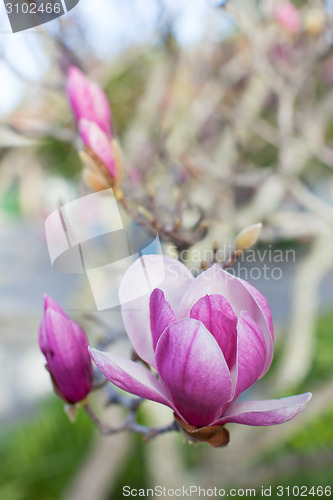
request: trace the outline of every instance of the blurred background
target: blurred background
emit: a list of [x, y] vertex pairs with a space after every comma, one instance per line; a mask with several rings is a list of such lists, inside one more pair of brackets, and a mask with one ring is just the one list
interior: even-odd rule
[[[217, 0], [82, 0], [68, 15], [34, 29], [12, 35], [3, 3], [0, 7], [0, 361], [0, 496], [1, 500], [121, 499], [123, 485], [140, 488], [158, 485], [174, 488], [194, 484], [209, 488], [257, 488], [280, 485], [328, 486], [333, 484], [333, 108], [333, 3], [319, 1], [231, 0], [222, 3]], [[179, 434], [167, 434], [145, 444], [140, 436], [122, 434], [102, 439], [84, 413], [79, 412], [76, 423], [70, 423], [63, 409], [63, 403], [55, 397], [36, 341], [45, 292], [52, 296], [74, 318], [84, 325], [92, 343], [119, 324], [118, 313], [110, 311], [97, 314], [85, 276], [59, 273], [52, 268], [45, 239], [44, 220], [54, 209], [89, 192], [82, 180], [76, 128], [65, 92], [65, 71], [69, 64], [76, 64], [104, 88], [112, 105], [114, 126], [123, 150], [126, 168], [124, 191], [144, 207], [154, 202], [166, 227], [181, 218], [186, 230], [198, 219], [210, 226], [205, 238], [195, 243], [188, 258], [190, 268], [197, 266], [216, 240], [222, 248], [245, 226], [261, 221], [264, 225], [257, 251], [234, 266], [236, 274], [249, 280], [267, 297], [273, 312], [276, 335], [274, 364], [268, 374], [248, 392], [251, 399], [275, 398], [310, 391], [314, 397], [301, 415], [286, 425], [268, 428], [252, 428], [230, 424], [231, 442], [227, 448], [213, 450], [207, 445], [185, 446]], [[139, 421], [158, 427], [172, 420], [171, 411], [147, 401], [140, 410]], [[111, 407], [102, 415], [110, 424], [120, 423], [123, 412]], [[130, 351], [125, 337], [121, 348]], [[173, 251], [165, 244], [165, 253]]]

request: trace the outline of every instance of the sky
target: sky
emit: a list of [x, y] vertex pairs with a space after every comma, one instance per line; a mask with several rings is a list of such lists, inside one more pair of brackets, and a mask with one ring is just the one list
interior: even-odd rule
[[[215, 25], [214, 34], [218, 36], [226, 30], [231, 23], [214, 8], [214, 0], [93, 0], [80, 0], [79, 4], [65, 16], [76, 16], [85, 32], [90, 45], [99, 57], [103, 59], [111, 59], [117, 56], [123, 50], [131, 46], [148, 42], [153, 39], [159, 13], [159, 3], [164, 3], [168, 15], [175, 19], [174, 26], [174, 33], [179, 42], [185, 45], [192, 45], [200, 42], [204, 34], [208, 22]], [[23, 86], [20, 74], [32, 84], [37, 81], [47, 69], [48, 62], [39, 48], [39, 40], [42, 35], [35, 29], [31, 29], [18, 33], [12, 33], [5, 9], [4, 3], [0, 1], [0, 69], [0, 116], [9, 113], [18, 103], [21, 97]], [[49, 32], [58, 32], [58, 20], [53, 20], [42, 27]]]

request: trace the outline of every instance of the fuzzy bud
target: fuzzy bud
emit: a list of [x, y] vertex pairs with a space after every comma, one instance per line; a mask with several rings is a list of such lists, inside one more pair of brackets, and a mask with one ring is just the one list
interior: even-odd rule
[[262, 223], [258, 223], [244, 228], [237, 236], [235, 242], [237, 251], [244, 251], [255, 245], [260, 235], [262, 228]]

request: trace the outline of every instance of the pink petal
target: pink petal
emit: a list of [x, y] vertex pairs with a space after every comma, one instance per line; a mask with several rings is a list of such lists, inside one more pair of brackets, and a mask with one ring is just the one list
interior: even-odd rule
[[223, 355], [215, 339], [202, 323], [196, 320], [188, 318], [174, 322], [165, 329], [158, 342], [155, 353], [157, 370], [162, 380], [169, 390], [172, 396], [172, 400], [181, 415], [188, 423], [197, 427], [208, 425], [220, 415], [225, 404], [230, 400], [232, 389], [229, 369]]
[[260, 329], [253, 319], [249, 316], [247, 312], [242, 312], [237, 324], [237, 380], [235, 392], [235, 399], [245, 390], [255, 383], [262, 373], [266, 358], [266, 343], [263, 335]]
[[121, 389], [140, 397], [161, 403], [172, 408], [173, 406], [169, 399], [169, 394], [165, 387], [144, 367], [130, 360], [114, 354], [99, 351], [95, 349], [89, 348], [90, 354], [95, 363], [105, 377], [115, 385]]
[[78, 124], [79, 132], [83, 141], [87, 146], [91, 148], [94, 153], [98, 156], [107, 168], [112, 176], [115, 177], [116, 175], [115, 163], [110, 140], [108, 136], [101, 130], [97, 124], [84, 118], [79, 120]]
[[155, 367], [154, 354], [150, 324], [150, 316], [149, 301], [150, 295], [155, 288], [160, 288], [165, 294], [166, 299], [170, 305], [172, 309], [176, 312], [179, 306], [180, 300], [185, 291], [194, 278], [188, 269], [177, 260], [159, 255], [146, 255], [134, 262], [128, 269], [124, 276], [119, 289], [119, 298], [122, 305], [122, 316], [127, 333], [137, 354], [145, 361]]
[[229, 368], [230, 370], [236, 361], [237, 339], [237, 332], [236, 328], [237, 324], [237, 318], [229, 303], [223, 296], [214, 294], [216, 295], [207, 295], [194, 304], [190, 312], [190, 317], [201, 321], [212, 334], [216, 340], [222, 351]]
[[267, 347], [267, 355], [264, 368], [261, 377], [265, 374], [271, 363], [273, 356], [273, 339], [264, 314], [254, 297], [240, 279], [221, 269], [215, 265], [206, 271], [200, 274], [191, 284], [188, 288], [181, 302], [177, 316], [184, 317], [188, 315], [193, 304], [197, 302], [200, 298], [206, 295], [220, 294], [227, 300], [235, 313], [238, 318], [242, 311], [246, 311], [258, 325], [264, 336]]
[[284, 1], [279, 3], [274, 11], [274, 15], [277, 22], [285, 29], [292, 34], [296, 34], [300, 31], [301, 27], [301, 19], [300, 14], [298, 10], [294, 5], [294, 4], [288, 1]]
[[66, 317], [68, 317], [67, 315], [57, 302], [48, 295], [46, 294], [44, 294], [44, 310], [53, 309], [53, 310], [58, 312], [62, 315]]
[[108, 100], [104, 92], [95, 82], [91, 82], [78, 68], [71, 66], [68, 71], [67, 83], [66, 85], [70, 103], [77, 120], [78, 121], [83, 118], [96, 123], [110, 138], [111, 134], [111, 112]]
[[78, 120], [84, 117], [90, 120], [94, 120], [94, 113], [92, 103], [90, 97], [89, 87], [87, 78], [84, 75], [77, 67], [71, 66], [68, 71], [67, 76], [67, 81], [66, 85], [67, 91], [71, 106], [77, 119]]
[[296, 415], [302, 411], [307, 403], [311, 398], [312, 394], [310, 393], [303, 394], [274, 400], [254, 401], [248, 401], [236, 403], [230, 406], [224, 416], [224, 417], [215, 422], [216, 425], [222, 425], [226, 423], [231, 422], [247, 425], [258, 426], [264, 426], [275, 425], [283, 423], [293, 419]]
[[272, 335], [273, 340], [274, 338], [274, 331], [272, 314], [270, 308], [266, 299], [253, 285], [248, 282], [244, 280], [241, 280], [243, 284], [249, 291], [261, 309], [263, 314], [266, 319], [267, 323]]
[[161, 290], [157, 288], [152, 293], [150, 297], [150, 320], [153, 343], [154, 351], [160, 336], [168, 325], [174, 321], [176, 321], [176, 317], [170, 306], [166, 300], [164, 294]]
[[95, 121], [98, 126], [111, 138], [111, 120], [112, 122], [111, 109], [108, 100], [104, 92], [96, 82], [90, 82], [90, 93], [94, 108], [94, 113], [95, 117], [93, 121]]

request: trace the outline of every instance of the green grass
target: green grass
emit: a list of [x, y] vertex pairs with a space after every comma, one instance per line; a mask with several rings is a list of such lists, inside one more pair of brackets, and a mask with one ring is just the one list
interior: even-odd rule
[[82, 164], [78, 154], [71, 144], [66, 143], [51, 137], [46, 139], [38, 146], [38, 154], [43, 164], [47, 170], [53, 174], [60, 175], [67, 179], [75, 179], [80, 173], [82, 168]]
[[310, 371], [302, 387], [311, 381], [319, 381], [324, 380], [333, 376], [333, 311], [318, 319], [315, 349], [314, 360]]
[[92, 424], [80, 410], [75, 424], [71, 424], [64, 412], [62, 402], [53, 398], [43, 403], [36, 414], [25, 419], [21, 419], [9, 427], [2, 426], [0, 437], [0, 500], [58, 500], [69, 480], [79, 468], [88, 450], [93, 431]]

